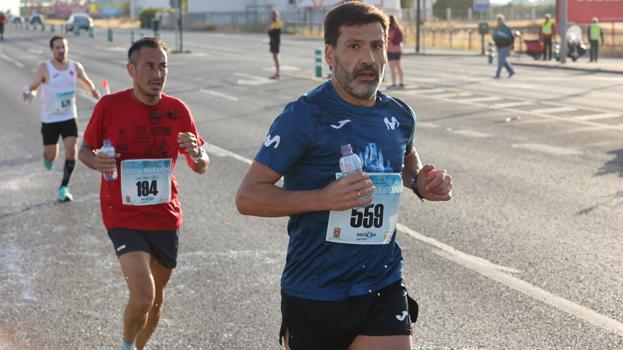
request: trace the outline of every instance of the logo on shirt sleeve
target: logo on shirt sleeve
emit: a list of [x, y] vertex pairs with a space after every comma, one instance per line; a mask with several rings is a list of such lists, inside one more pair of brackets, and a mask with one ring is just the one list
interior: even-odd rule
[[397, 119], [393, 116], [391, 117], [391, 121], [386, 117], [384, 118], [384, 122], [388, 130], [393, 130], [400, 125]]
[[274, 149], [277, 149], [280, 143], [280, 136], [278, 135], [276, 135], [272, 137], [270, 136], [272, 135], [268, 134], [264, 142], [264, 146], [267, 147], [271, 147], [274, 143]]

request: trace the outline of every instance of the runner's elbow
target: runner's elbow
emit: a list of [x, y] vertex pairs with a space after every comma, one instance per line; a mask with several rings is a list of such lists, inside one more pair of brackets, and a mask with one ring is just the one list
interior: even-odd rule
[[248, 193], [241, 187], [237, 192], [235, 202], [236, 200], [236, 207], [239, 213], [243, 215], [253, 215], [254, 213]]

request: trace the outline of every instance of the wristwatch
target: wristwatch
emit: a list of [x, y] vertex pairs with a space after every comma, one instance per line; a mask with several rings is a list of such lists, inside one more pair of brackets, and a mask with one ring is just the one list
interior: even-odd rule
[[198, 156], [195, 157], [191, 155], [190, 156], [193, 161], [197, 162], [197, 161], [205, 156], [207, 156], [207, 152], [201, 147], [199, 147], [198, 150], [199, 153]]
[[409, 186], [412, 190], [418, 197], [422, 202], [424, 202], [424, 198], [417, 188], [416, 184], [417, 182], [418, 175], [416, 173], [410, 180]]

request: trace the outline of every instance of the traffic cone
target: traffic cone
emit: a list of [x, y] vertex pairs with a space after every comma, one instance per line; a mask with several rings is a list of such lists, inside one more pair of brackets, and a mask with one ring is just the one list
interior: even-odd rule
[[103, 80], [102, 83], [102, 87], [105, 93], [105, 95], [107, 95], [111, 93], [108, 81], [107, 80]]

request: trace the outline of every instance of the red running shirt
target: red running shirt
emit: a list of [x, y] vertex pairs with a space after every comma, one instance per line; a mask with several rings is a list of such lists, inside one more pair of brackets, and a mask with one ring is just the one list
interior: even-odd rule
[[[187, 105], [178, 99], [164, 94], [159, 102], [152, 106], [146, 105], [133, 98], [130, 89], [116, 93], [105, 96], [97, 103], [83, 136], [85, 142], [95, 149], [100, 148], [104, 139], [110, 139], [117, 153], [122, 154], [117, 161], [117, 169], [120, 170], [120, 161], [128, 159], [155, 159], [168, 158], [172, 159], [172, 173], [179, 153], [187, 153], [177, 145], [177, 136], [179, 132], [190, 132], [197, 136], [199, 146], [205, 143], [198, 133], [190, 111]], [[171, 173], [171, 201], [167, 203], [139, 206], [122, 204], [120, 173], [118, 179], [110, 182], [101, 180], [100, 202], [104, 226], [109, 229], [122, 228], [145, 230], [171, 230], [179, 228], [182, 223], [182, 211], [178, 196], [178, 188], [175, 176]]]

